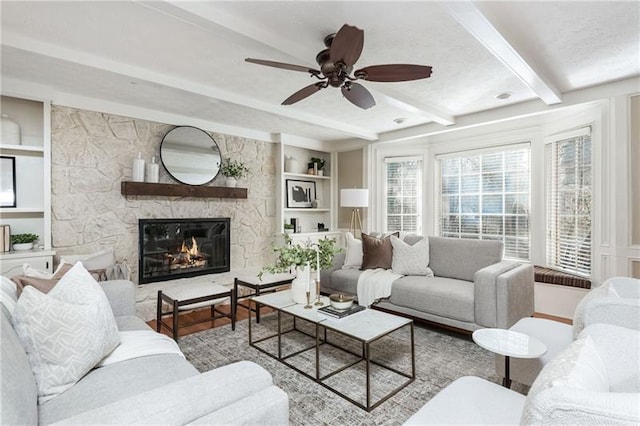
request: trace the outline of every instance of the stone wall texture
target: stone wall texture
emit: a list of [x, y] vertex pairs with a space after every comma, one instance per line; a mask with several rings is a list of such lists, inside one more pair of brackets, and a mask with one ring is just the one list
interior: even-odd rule
[[[89, 253], [110, 247], [114, 247], [117, 260], [125, 259], [133, 269], [132, 280], [137, 281], [138, 218], [231, 217], [231, 270], [254, 269], [266, 263], [275, 230], [275, 144], [215, 133], [210, 133], [220, 147], [223, 157], [243, 160], [250, 170], [250, 175], [239, 181], [239, 187], [248, 187], [248, 199], [212, 199], [204, 198], [123, 196], [120, 192], [121, 181], [131, 180], [133, 160], [139, 151], [148, 163], [154, 154], [159, 157], [159, 149], [163, 136], [175, 126], [103, 113], [57, 106], [53, 106], [51, 119], [52, 133], [52, 241], [58, 259], [67, 254]], [[160, 165], [160, 183], [176, 183]], [[219, 175], [209, 186], [224, 186], [224, 177]]]

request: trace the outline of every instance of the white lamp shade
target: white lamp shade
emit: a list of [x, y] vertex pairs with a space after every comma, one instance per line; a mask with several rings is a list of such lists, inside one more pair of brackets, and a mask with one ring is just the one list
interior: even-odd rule
[[355, 188], [351, 189], [341, 189], [340, 194], [340, 203], [341, 207], [367, 207], [368, 205], [369, 193], [368, 189], [358, 189]]

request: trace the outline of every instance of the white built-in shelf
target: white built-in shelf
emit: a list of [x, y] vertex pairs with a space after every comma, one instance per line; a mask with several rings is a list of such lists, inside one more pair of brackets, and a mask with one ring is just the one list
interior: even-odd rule
[[26, 250], [14, 251], [14, 250], [7, 252], [0, 253], [0, 257], [4, 260], [17, 259], [26, 258], [30, 258], [36, 256], [52, 256], [56, 254], [56, 252], [52, 250], [46, 250], [35, 248], [31, 250]]
[[44, 148], [40, 146], [20, 145], [16, 145], [4, 144], [0, 143], [0, 151], [9, 151], [23, 153], [35, 153], [44, 154]]
[[331, 209], [319, 208], [285, 208], [284, 210], [288, 212], [329, 212], [330, 210]]
[[293, 173], [285, 172], [284, 174], [285, 178], [299, 178], [325, 180], [330, 180], [330, 176], [321, 176], [308, 174], [300, 173]]
[[13, 213], [14, 214], [43, 214], [45, 209], [41, 208], [15, 208], [7, 207], [5, 208], [0, 208], [0, 213], [4, 215]]

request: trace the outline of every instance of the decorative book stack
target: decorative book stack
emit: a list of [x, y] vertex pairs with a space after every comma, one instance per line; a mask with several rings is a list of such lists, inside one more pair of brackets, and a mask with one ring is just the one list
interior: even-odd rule
[[338, 320], [346, 318], [356, 313], [366, 310], [364, 306], [354, 304], [350, 308], [339, 310], [330, 305], [318, 309], [318, 313], [319, 313], [331, 319]]
[[0, 225], [0, 252], [6, 252], [10, 251], [11, 246], [10, 241], [10, 226], [8, 225]]

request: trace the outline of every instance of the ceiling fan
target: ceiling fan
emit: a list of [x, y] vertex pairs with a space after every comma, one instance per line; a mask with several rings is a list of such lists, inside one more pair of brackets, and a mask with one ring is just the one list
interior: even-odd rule
[[379, 82], [389, 82], [408, 81], [427, 78], [431, 75], [432, 67], [428, 66], [405, 64], [393, 64], [369, 66], [357, 70], [351, 75], [354, 65], [360, 57], [364, 44], [364, 31], [356, 27], [345, 24], [337, 33], [328, 35], [324, 39], [324, 43], [327, 48], [319, 52], [316, 57], [320, 70], [298, 65], [259, 59], [246, 58], [245, 61], [252, 63], [295, 71], [306, 72], [320, 81], [305, 87], [293, 94], [284, 101], [281, 105], [290, 105], [300, 101], [328, 86], [340, 87], [345, 98], [355, 105], [363, 109], [368, 109], [375, 106], [375, 101], [369, 90], [355, 81], [360, 80]]

